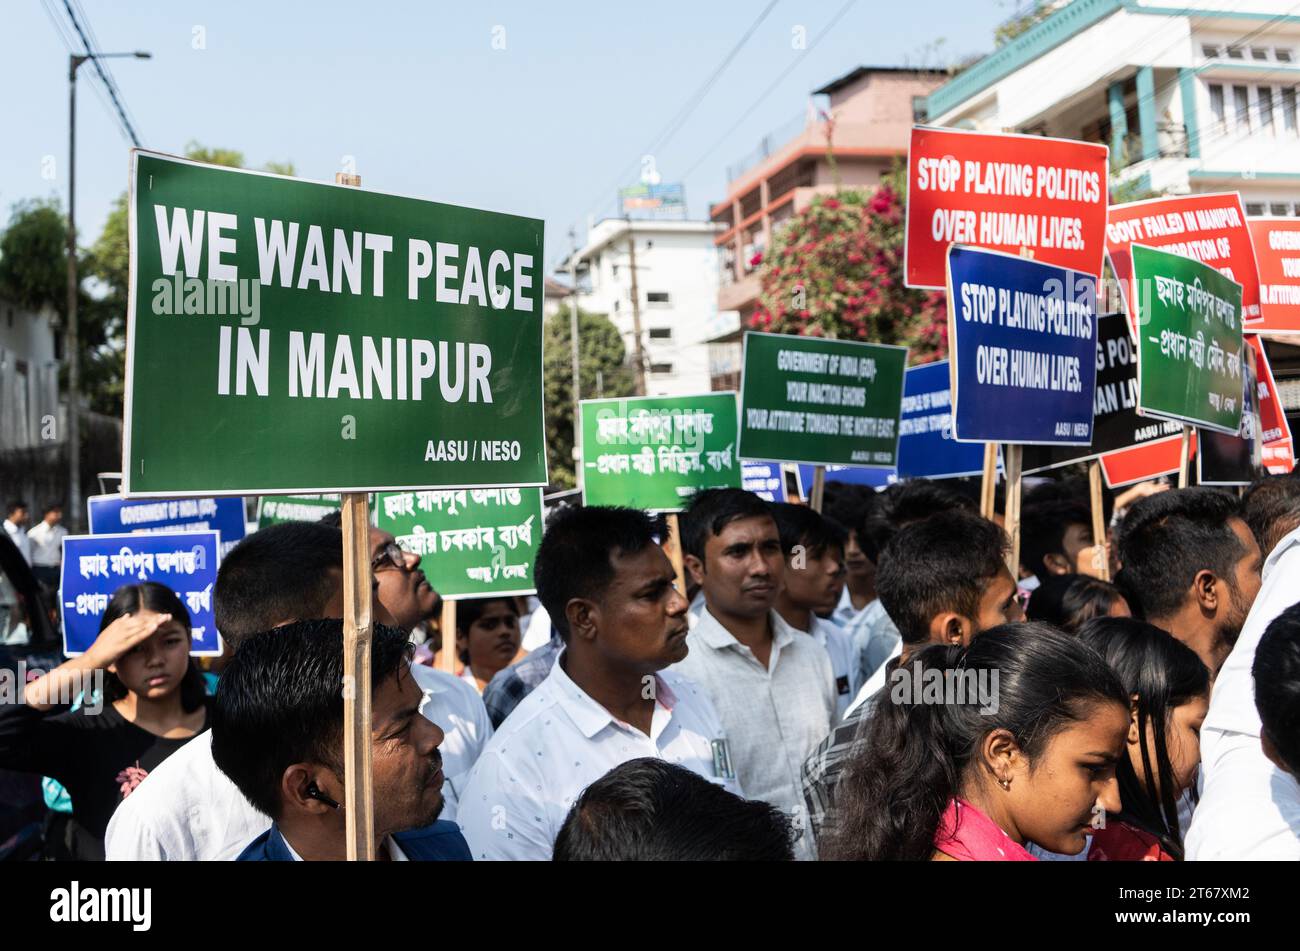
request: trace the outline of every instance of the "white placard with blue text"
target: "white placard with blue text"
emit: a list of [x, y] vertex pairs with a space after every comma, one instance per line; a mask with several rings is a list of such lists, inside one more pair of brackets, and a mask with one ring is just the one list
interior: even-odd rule
[[152, 580], [172, 589], [189, 611], [192, 628], [191, 655], [217, 656], [222, 652], [213, 614], [213, 595], [219, 560], [216, 530], [184, 532], [65, 536], [59, 594], [66, 655], [84, 654], [98, 636], [101, 619], [114, 592], [124, 586]]

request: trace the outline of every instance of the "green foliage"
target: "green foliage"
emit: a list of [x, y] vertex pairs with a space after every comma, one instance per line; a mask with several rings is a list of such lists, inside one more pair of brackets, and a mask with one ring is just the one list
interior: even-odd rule
[[[550, 483], [557, 486], [573, 487], [575, 483], [573, 448], [573, 421], [571, 319], [567, 305], [560, 313], [545, 320], [543, 370], [546, 437]], [[635, 375], [627, 363], [624, 343], [617, 329], [605, 315], [589, 313], [579, 310], [579, 357], [580, 391], [582, 398], [630, 396], [635, 390]]]
[[1052, 15], [1062, 4], [1053, 0], [1037, 0], [1025, 11], [1000, 24], [994, 31], [995, 48], [1000, 48], [1013, 40]]
[[66, 220], [56, 200], [32, 200], [15, 203], [9, 223], [0, 239], [0, 296], [25, 310], [39, 312], [47, 306], [52, 307], [61, 315], [65, 314], [67, 290]]
[[195, 140], [191, 140], [185, 147], [185, 156], [196, 161], [236, 168], [245, 168], [245, 160], [244, 153], [238, 150], [207, 147]]
[[815, 197], [810, 206], [784, 223], [761, 262], [759, 303], [749, 321], [750, 329], [840, 339], [908, 345], [913, 364], [944, 357], [947, 347], [946, 305], [942, 293], [906, 288], [903, 277], [905, 169], [897, 165], [874, 191], [845, 190]]

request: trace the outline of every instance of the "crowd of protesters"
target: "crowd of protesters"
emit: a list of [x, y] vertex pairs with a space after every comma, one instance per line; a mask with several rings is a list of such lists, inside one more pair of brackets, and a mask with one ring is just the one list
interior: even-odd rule
[[[1300, 478], [1267, 477], [1241, 493], [1147, 483], [1105, 497], [1104, 512], [1093, 513], [1085, 480], [1052, 478], [1025, 487], [1017, 561], [1001, 515], [987, 520], [958, 483], [906, 481], [879, 491], [831, 483], [822, 514], [803, 504], [769, 503], [742, 489], [712, 489], [694, 496], [674, 539], [665, 518], [633, 509], [567, 505], [551, 513], [533, 565], [537, 597], [459, 601], [454, 630], [439, 630], [440, 602], [416, 556], [373, 528], [372, 761], [375, 853], [381, 860], [650, 860], [665, 859], [1160, 860], [1300, 858]], [[130, 584], [113, 594], [92, 648], [27, 684], [20, 702], [0, 707], [0, 768], [38, 773], [62, 798], [44, 826], [47, 858], [325, 860], [345, 857], [343, 539], [337, 514], [320, 522], [273, 525], [244, 538], [221, 562], [213, 599], [226, 654], [204, 671], [190, 655], [190, 619], [182, 600], [160, 583]], [[12, 503], [3, 526], [47, 584], [57, 584], [58, 505], [28, 532], [26, 505]], [[681, 546], [685, 591], [668, 552]]]

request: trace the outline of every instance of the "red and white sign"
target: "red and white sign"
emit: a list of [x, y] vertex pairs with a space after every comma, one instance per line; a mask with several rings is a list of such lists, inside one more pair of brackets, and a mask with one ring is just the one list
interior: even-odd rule
[[1255, 365], [1258, 384], [1259, 435], [1262, 464], [1270, 474], [1289, 474], [1295, 466], [1293, 439], [1285, 413], [1262, 342], [1257, 335], [1250, 333], [1245, 335], [1245, 340], [1255, 352]]
[[1263, 217], [1247, 219], [1258, 267], [1261, 320], [1250, 324], [1251, 331], [1284, 334], [1300, 334], [1300, 219]]
[[1034, 258], [1038, 261], [1101, 276], [1108, 195], [1108, 149], [1105, 145], [1026, 135], [981, 133], [914, 126], [909, 150], [904, 282], [910, 287], [944, 288], [946, 255], [950, 244], [960, 243]]
[[1191, 258], [1215, 268], [1242, 286], [1242, 312], [1244, 322], [1256, 321], [1260, 315], [1259, 280], [1254, 249], [1239, 194], [1232, 192], [1161, 198], [1110, 206], [1106, 234], [1106, 246], [1132, 322], [1136, 297], [1131, 285], [1133, 269], [1130, 247], [1135, 243]]
[[[1178, 435], [1166, 439], [1145, 443], [1099, 456], [1100, 465], [1108, 487], [1117, 488], [1167, 475], [1173, 475], [1179, 472], [1182, 436]], [[1189, 453], [1195, 453], [1197, 444], [1197, 433], [1193, 430]]]

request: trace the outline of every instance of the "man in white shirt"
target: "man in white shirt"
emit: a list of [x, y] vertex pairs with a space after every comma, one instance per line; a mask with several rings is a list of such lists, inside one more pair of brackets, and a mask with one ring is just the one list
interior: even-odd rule
[[1187, 860], [1251, 859], [1300, 860], [1300, 782], [1279, 768], [1265, 755], [1261, 742], [1261, 726], [1251, 671], [1258, 645], [1269, 625], [1297, 600], [1297, 583], [1300, 575], [1300, 488], [1269, 481], [1267, 491], [1293, 496], [1273, 507], [1272, 532], [1252, 510], [1262, 499], [1245, 497], [1245, 514], [1262, 547], [1272, 543], [1280, 531], [1291, 530], [1277, 541], [1264, 563], [1261, 586], [1239, 635], [1214, 682], [1209, 710], [1201, 730], [1201, 793], [1184, 840]]
[[62, 540], [69, 532], [60, 524], [63, 516], [61, 504], [53, 503], [46, 506], [42, 521], [27, 532], [31, 547], [31, 562], [34, 573], [40, 582], [51, 590], [57, 590], [60, 580], [59, 573], [62, 557]]
[[705, 593], [706, 607], [689, 637], [690, 653], [677, 669], [702, 687], [716, 706], [729, 739], [737, 775], [748, 796], [771, 803], [788, 815], [797, 835], [796, 856], [813, 857], [802, 832], [805, 826], [798, 781], [803, 760], [829, 730], [836, 717], [835, 681], [829, 656], [814, 640], [793, 630], [774, 609], [784, 581], [785, 561], [776, 524], [766, 502], [741, 489], [716, 489], [697, 494], [684, 521], [685, 564]]
[[565, 508], [551, 517], [536, 556], [535, 577], [539, 596], [566, 644], [546, 679], [520, 702], [485, 748], [462, 795], [458, 819], [475, 859], [549, 860], [556, 837], [574, 801], [588, 785], [622, 763], [641, 757], [654, 757], [678, 764], [739, 793], [720, 719], [704, 693], [680, 675], [663, 670], [687, 654], [686, 599], [674, 589], [675, 572], [654, 536], [662, 533], [660, 521], [631, 508]]
[[[155, 769], [117, 808], [106, 831], [106, 857], [110, 860], [218, 860], [235, 858], [252, 839], [269, 829], [272, 820], [254, 807], [217, 767], [212, 757], [210, 732], [198, 735]], [[315, 523], [287, 523], [267, 528], [245, 538], [222, 562], [215, 591], [216, 622], [228, 646], [235, 647], [240, 638], [300, 619], [341, 617], [343, 612], [341, 536], [337, 528]], [[458, 790], [493, 730], [478, 693], [450, 674], [414, 664], [411, 674], [426, 696], [420, 712], [443, 729], [444, 818], [454, 819]], [[380, 593], [397, 589], [419, 598], [422, 585], [406, 583], [387, 588], [381, 571], [375, 575], [375, 621], [395, 623]], [[391, 558], [382, 537], [372, 528], [372, 542]], [[394, 601], [405, 618], [411, 615], [410, 605]]]
[[6, 508], [7, 515], [3, 523], [4, 530], [29, 564], [31, 563], [31, 543], [24, 529], [28, 519], [28, 507], [25, 501], [19, 500], [14, 500], [9, 502]]
[[837, 700], [836, 720], [842, 717], [859, 686], [857, 660], [850, 637], [840, 626], [819, 616], [831, 612], [844, 588], [844, 551], [845, 533], [839, 526], [807, 506], [772, 502], [771, 509], [776, 521], [785, 558], [785, 583], [775, 605], [777, 612], [794, 630], [811, 635], [826, 651], [831, 661]]

